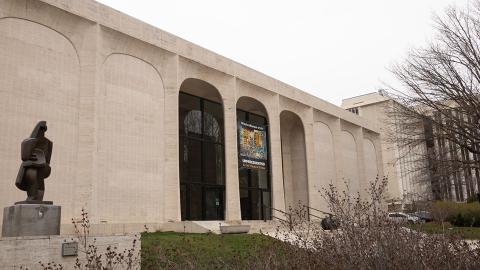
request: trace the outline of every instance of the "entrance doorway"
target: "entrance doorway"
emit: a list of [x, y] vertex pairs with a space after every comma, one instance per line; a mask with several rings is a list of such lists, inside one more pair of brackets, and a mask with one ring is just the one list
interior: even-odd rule
[[182, 220], [224, 220], [224, 208], [225, 194], [224, 137], [223, 132], [224, 128], [223, 109], [221, 104], [214, 101], [183, 92], [179, 93], [179, 150], [181, 205], [181, 214]]
[[224, 188], [214, 187], [210, 187], [205, 185], [195, 184], [181, 184], [181, 192], [182, 214], [182, 220], [224, 220]]
[[[265, 109], [262, 104], [252, 98], [242, 97], [237, 103], [237, 117], [239, 133], [238, 138], [239, 160], [239, 180], [240, 194], [241, 216], [242, 220], [258, 220], [271, 219], [271, 192], [269, 148], [268, 121]], [[254, 137], [254, 140], [259, 139], [262, 141], [261, 146], [254, 147], [251, 151], [260, 151], [263, 155], [258, 159], [253, 158], [252, 161], [259, 161], [260, 166], [250, 166], [244, 164], [241, 149], [245, 139], [241, 136], [240, 131], [244, 126], [248, 126], [259, 131], [264, 140]], [[251, 157], [246, 156], [247, 160]]]

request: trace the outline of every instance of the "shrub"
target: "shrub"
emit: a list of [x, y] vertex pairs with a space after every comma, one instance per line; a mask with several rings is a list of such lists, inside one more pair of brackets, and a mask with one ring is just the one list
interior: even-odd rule
[[436, 201], [431, 203], [428, 207], [428, 209], [430, 212], [434, 221], [442, 223], [447, 221], [451, 215], [453, 215], [455, 211], [456, 205], [456, 203], [451, 201]]
[[[480, 269], [480, 249], [478, 245], [468, 243], [454, 234], [426, 234], [405, 228], [402, 224], [390, 223], [385, 212], [384, 196], [387, 180], [377, 180], [371, 183], [368, 197], [364, 198], [357, 194], [352, 196], [346, 183], [346, 190], [339, 190], [332, 185], [321, 192], [339, 226], [339, 230], [324, 231], [317, 220], [309, 220], [307, 208], [300, 204], [289, 211], [292, 222], [284, 222], [277, 228], [276, 238], [286, 239], [288, 241], [268, 241], [263, 245], [258, 245], [246, 256], [225, 257], [225, 254], [219, 254], [214, 261], [210, 260], [208, 265], [199, 260], [197, 254], [203, 250], [184, 242], [181, 247], [161, 249], [142, 248], [142, 262], [145, 269], [288, 269], [453, 269]], [[436, 206], [440, 213], [449, 213], [458, 205], [450, 202], [439, 202]]]
[[479, 203], [480, 201], [479, 196], [480, 198], [480, 194], [476, 194], [474, 195], [473, 195], [467, 198], [467, 203]]
[[457, 203], [454, 207], [452, 212], [447, 219], [452, 225], [462, 227], [480, 227], [480, 204], [476, 203]]
[[453, 226], [464, 227], [480, 227], [480, 203], [458, 203], [450, 201], [437, 201], [432, 204], [430, 210], [435, 221], [440, 222], [449, 221]]
[[[362, 198], [358, 195], [352, 195], [347, 191], [338, 191], [333, 185], [322, 193], [329, 205], [330, 211], [340, 222], [340, 229], [324, 232], [313, 224], [309, 226], [307, 221], [297, 220], [289, 233], [292, 240], [288, 243], [278, 244], [269, 249], [265, 249], [258, 257], [264, 260], [253, 260], [251, 267], [258, 269], [480, 269], [480, 246], [476, 243], [469, 243], [461, 239], [455, 234], [438, 234], [432, 235], [405, 228], [402, 224], [392, 223], [387, 220], [385, 209], [383, 205], [386, 186], [386, 178], [381, 181], [377, 180], [371, 183], [368, 198]], [[439, 210], [447, 212], [458, 205], [442, 202]], [[285, 232], [287, 228], [278, 232]]]
[[[73, 265], [73, 269], [78, 270], [112, 270], [116, 269], [127, 270], [140, 270], [140, 249], [138, 243], [138, 239], [137, 235], [132, 242], [130, 248], [120, 251], [115, 247], [109, 246], [102, 246], [96, 243], [96, 239], [90, 236], [90, 221], [88, 213], [85, 209], [82, 208], [81, 215], [81, 219], [77, 220], [72, 218], [72, 223], [74, 226], [76, 238], [78, 238], [79, 252], [75, 259], [75, 264]], [[40, 260], [38, 267], [43, 270], [61, 270], [65, 269], [63, 265], [53, 261], [49, 262], [41, 262]], [[20, 270], [30, 270], [26, 267], [21, 265]]]

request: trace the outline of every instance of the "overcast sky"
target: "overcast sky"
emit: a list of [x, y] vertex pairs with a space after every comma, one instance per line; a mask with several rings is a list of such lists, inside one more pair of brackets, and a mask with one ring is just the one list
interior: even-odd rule
[[435, 13], [441, 14], [448, 5], [465, 6], [469, 0], [300, 0], [293, 1], [275, 0], [245, 0], [239, 1], [217, 0], [175, 0], [163, 1], [141, 0], [100, 0], [100, 2], [157, 27], [236, 61], [335, 104], [340, 105], [342, 99], [378, 90], [385, 83], [394, 84], [394, 79], [387, 69], [394, 63], [402, 60], [410, 48], [421, 46], [433, 35], [432, 18]]

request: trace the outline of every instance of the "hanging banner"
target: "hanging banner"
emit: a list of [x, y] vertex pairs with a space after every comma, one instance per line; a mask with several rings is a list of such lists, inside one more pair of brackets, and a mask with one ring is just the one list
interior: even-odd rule
[[240, 167], [255, 169], [266, 169], [267, 157], [267, 140], [266, 127], [254, 124], [252, 124], [240, 121], [238, 122], [239, 142], [239, 162]]

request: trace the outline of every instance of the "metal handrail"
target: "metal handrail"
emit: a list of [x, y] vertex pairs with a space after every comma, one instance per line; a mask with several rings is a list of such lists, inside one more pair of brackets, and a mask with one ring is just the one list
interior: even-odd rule
[[265, 213], [265, 208], [267, 208], [271, 210], [279, 212], [283, 214], [287, 217], [287, 220], [277, 217], [272, 213], [271, 214], [272, 219], [275, 218], [279, 220], [288, 224], [290, 232], [291, 231], [293, 230], [293, 221], [292, 214], [290, 213], [284, 212], [286, 211], [281, 210], [265, 205], [263, 205], [263, 214], [265, 223], [267, 221]]
[[334, 215], [331, 213], [327, 212], [311, 207], [307, 205], [304, 205], [306, 208], [319, 212], [323, 214], [330, 215]]
[[332, 214], [328, 212], [323, 211], [309, 206], [307, 205], [302, 205], [307, 208], [307, 213], [310, 221], [310, 217], [314, 217], [319, 219], [323, 219], [325, 217], [321, 217], [317, 215], [311, 213], [311, 210], [313, 210], [323, 214], [326, 215], [332, 216]]
[[308, 211], [309, 218], [310, 216], [312, 217], [319, 218], [317, 219], [322, 219], [325, 217], [322, 217], [312, 214]]
[[[293, 229], [293, 214], [282, 210], [278, 209], [265, 205], [264, 204], [262, 210], [265, 223], [267, 220], [265, 209], [269, 209], [272, 210], [272, 211], [271, 215], [272, 219], [277, 219], [281, 221], [282, 222], [287, 223], [290, 231], [294, 230]], [[309, 205], [303, 205], [307, 210], [308, 218], [313, 217], [320, 219], [320, 220], [326, 218], [311, 213], [311, 210], [316, 211], [325, 215], [331, 216], [334, 214], [327, 212], [308, 206]], [[281, 218], [274, 215], [273, 211], [275, 211], [282, 214], [287, 218], [285, 219]]]

